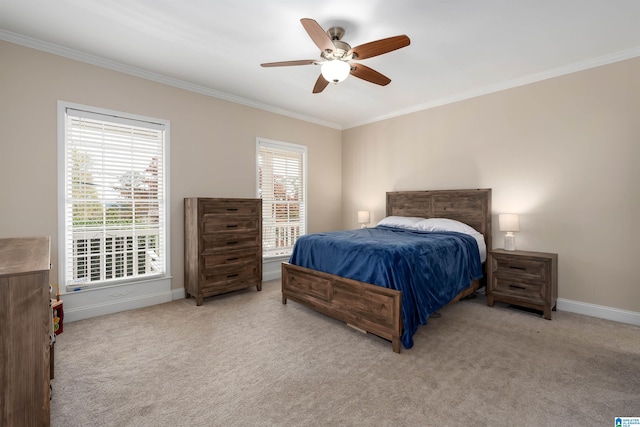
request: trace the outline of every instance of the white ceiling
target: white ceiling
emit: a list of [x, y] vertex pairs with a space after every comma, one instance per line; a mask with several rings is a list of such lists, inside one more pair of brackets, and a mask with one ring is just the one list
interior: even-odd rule
[[[207, 0], [0, 0], [0, 38], [40, 49], [264, 109], [342, 129], [628, 58], [640, 56], [640, 1], [632, 0]], [[319, 51], [300, 23], [301, 18], [314, 18], [325, 30], [332, 26], [341, 26], [347, 31], [342, 39], [353, 46], [404, 33], [412, 40], [410, 46], [361, 62], [391, 78], [392, 82], [383, 87], [352, 77], [337, 85], [330, 84], [320, 95], [311, 92], [320, 71], [317, 65], [269, 68], [260, 67], [259, 63], [304, 59], [319, 59]]]

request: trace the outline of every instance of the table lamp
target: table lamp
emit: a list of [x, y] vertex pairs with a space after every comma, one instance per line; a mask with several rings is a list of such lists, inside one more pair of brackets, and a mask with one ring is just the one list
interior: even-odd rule
[[358, 211], [357, 215], [358, 217], [358, 223], [362, 224], [361, 225], [361, 228], [365, 228], [367, 226], [364, 224], [368, 224], [370, 221], [370, 211], [366, 211], [362, 210], [364, 211]]
[[499, 214], [499, 227], [500, 231], [506, 232], [504, 246], [504, 250], [511, 251], [515, 251], [515, 237], [513, 233], [519, 231], [519, 214]]

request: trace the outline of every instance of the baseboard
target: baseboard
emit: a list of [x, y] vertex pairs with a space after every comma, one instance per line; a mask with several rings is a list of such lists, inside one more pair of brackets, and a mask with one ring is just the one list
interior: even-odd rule
[[557, 299], [557, 309], [563, 311], [571, 312], [619, 322], [633, 325], [640, 326], [640, 313], [610, 307], [563, 299]]
[[184, 288], [179, 288], [177, 289], [172, 289], [171, 293], [172, 295], [172, 300], [185, 299], [186, 295], [185, 290]]
[[170, 277], [160, 279], [95, 289], [88, 289], [76, 292], [65, 293], [61, 295], [64, 305], [64, 322], [70, 322], [129, 310], [169, 302], [173, 299]]
[[263, 282], [282, 278], [281, 277], [282, 262], [287, 262], [290, 256], [283, 256], [281, 257], [276, 257], [270, 258], [263, 260]]
[[281, 271], [276, 272], [264, 273], [263, 274], [263, 282], [282, 278], [281, 277]]
[[[70, 322], [168, 302], [185, 298], [185, 288], [171, 289], [171, 278], [165, 278], [159, 280], [95, 289], [63, 294], [62, 298], [64, 302], [64, 322]], [[557, 310], [571, 312], [633, 325], [640, 326], [640, 313], [636, 312], [560, 298], [557, 302]], [[281, 260], [275, 260], [269, 263], [269, 269], [263, 272], [263, 282], [281, 278]]]

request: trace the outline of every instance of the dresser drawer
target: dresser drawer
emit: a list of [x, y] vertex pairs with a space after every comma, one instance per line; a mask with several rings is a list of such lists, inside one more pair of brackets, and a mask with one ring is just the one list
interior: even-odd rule
[[254, 217], [232, 216], [224, 216], [206, 215], [202, 217], [201, 230], [201, 234], [209, 234], [233, 232], [258, 232], [259, 227], [258, 218]]
[[203, 216], [212, 215], [220, 215], [237, 216], [237, 215], [258, 217], [260, 205], [253, 200], [242, 200], [232, 199], [228, 200], [214, 199], [200, 199], [201, 207], [201, 211]]
[[507, 274], [514, 277], [519, 277], [545, 280], [547, 276], [548, 263], [543, 260], [519, 257], [493, 256], [493, 271], [497, 274]]
[[200, 249], [202, 254], [204, 254], [219, 251], [225, 251], [250, 247], [259, 247], [261, 237], [257, 232], [243, 233], [228, 232], [224, 233], [206, 234], [201, 236], [201, 242]]
[[245, 266], [241, 268], [235, 267], [236, 268], [222, 267], [217, 269], [213, 272], [204, 274], [202, 278], [202, 285], [203, 291], [208, 293], [212, 292], [219, 293], [223, 293], [238, 286], [245, 288], [261, 280], [258, 273], [258, 267], [254, 264]]
[[201, 258], [201, 263], [203, 267], [203, 274], [209, 274], [218, 273], [223, 274], [237, 270], [242, 269], [244, 264], [255, 263], [257, 262], [258, 254], [258, 248], [248, 248], [248, 249], [237, 251], [227, 251], [219, 253], [204, 255]]
[[516, 280], [511, 276], [506, 276], [494, 275], [490, 286], [492, 292], [506, 296], [510, 296], [518, 298], [525, 298], [530, 300], [543, 302], [545, 299], [545, 282], [538, 281]]

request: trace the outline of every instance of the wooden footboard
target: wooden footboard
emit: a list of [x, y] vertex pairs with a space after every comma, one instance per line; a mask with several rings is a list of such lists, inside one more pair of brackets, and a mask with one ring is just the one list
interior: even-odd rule
[[342, 321], [391, 341], [394, 352], [400, 353], [402, 329], [401, 304], [401, 292], [399, 291], [317, 271], [283, 262], [282, 267], [282, 303], [285, 304], [290, 299], [338, 320]]
[[[401, 291], [394, 290], [322, 272], [284, 262], [282, 266], [282, 303], [286, 304], [289, 299], [336, 319], [391, 341], [394, 352], [400, 353], [403, 328], [401, 309]], [[474, 280], [468, 288], [464, 289], [449, 302], [449, 305], [475, 292], [480, 286], [480, 280]]]

